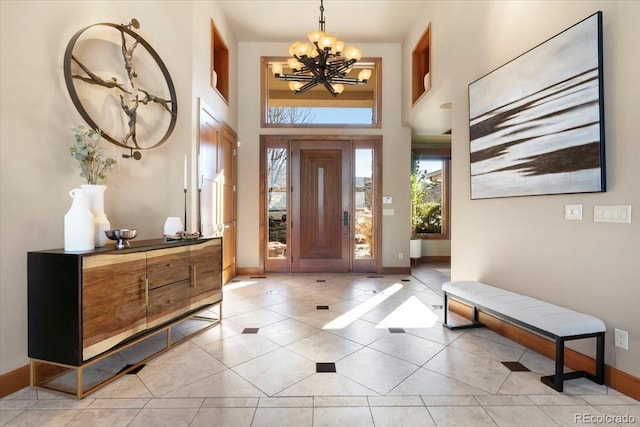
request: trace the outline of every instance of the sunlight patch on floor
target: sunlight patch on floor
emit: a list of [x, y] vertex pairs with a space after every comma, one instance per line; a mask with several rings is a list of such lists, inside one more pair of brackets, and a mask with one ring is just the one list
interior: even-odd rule
[[380, 293], [347, 312], [323, 326], [323, 329], [341, 329], [347, 326], [354, 321], [374, 308], [389, 297], [404, 287], [400, 284], [396, 283], [386, 289]]
[[378, 324], [375, 328], [431, 328], [436, 324], [438, 317], [435, 313], [415, 296], [411, 296]]

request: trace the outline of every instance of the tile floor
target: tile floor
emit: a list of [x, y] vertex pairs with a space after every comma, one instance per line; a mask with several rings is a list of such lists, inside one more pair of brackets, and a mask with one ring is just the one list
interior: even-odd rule
[[[238, 277], [224, 288], [223, 322], [155, 359], [136, 374], [127, 375], [81, 401], [29, 387], [0, 400], [0, 426], [223, 426], [227, 427], [246, 426], [349, 426], [552, 426], [599, 422], [610, 425], [640, 423], [640, 403], [604, 386], [581, 379], [565, 382], [565, 392], [561, 394], [540, 383], [539, 376], [553, 373], [554, 362], [488, 330], [448, 331], [442, 327], [442, 300], [438, 290], [448, 274], [446, 267], [430, 268], [422, 266], [411, 276], [376, 276], [337, 274], [291, 275], [269, 275], [265, 278]], [[500, 362], [520, 362], [531, 371], [511, 371]], [[316, 372], [317, 362], [324, 368], [335, 366], [335, 372]]]

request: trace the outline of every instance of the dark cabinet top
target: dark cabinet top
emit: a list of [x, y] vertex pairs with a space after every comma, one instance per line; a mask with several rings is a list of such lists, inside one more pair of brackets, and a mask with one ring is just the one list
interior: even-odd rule
[[107, 245], [87, 251], [66, 251], [62, 248], [46, 250], [32, 251], [29, 253], [42, 253], [59, 254], [83, 256], [89, 256], [99, 254], [120, 254], [160, 249], [197, 244], [202, 243], [209, 240], [222, 239], [221, 237], [214, 237], [210, 238], [189, 239], [175, 240], [156, 239], [144, 240], [129, 240], [130, 246], [123, 249], [115, 249], [115, 241], [107, 243]]

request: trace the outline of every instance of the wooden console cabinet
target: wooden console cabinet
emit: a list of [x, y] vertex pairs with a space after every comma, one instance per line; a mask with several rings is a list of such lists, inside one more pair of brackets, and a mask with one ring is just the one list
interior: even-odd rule
[[[115, 250], [112, 245], [87, 252], [67, 252], [60, 250], [28, 252], [28, 355], [31, 359], [31, 385], [73, 394], [81, 398], [136, 368], [181, 341], [218, 323], [222, 314], [222, 238], [175, 241], [154, 240], [131, 242], [131, 248]], [[217, 306], [217, 314], [211, 310]]]

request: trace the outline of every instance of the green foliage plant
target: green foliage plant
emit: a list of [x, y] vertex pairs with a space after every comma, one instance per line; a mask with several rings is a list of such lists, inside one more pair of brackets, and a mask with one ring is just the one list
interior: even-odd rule
[[102, 132], [80, 125], [72, 128], [76, 143], [69, 148], [71, 155], [78, 161], [81, 171], [80, 176], [86, 179], [87, 184], [94, 185], [100, 184], [106, 181], [107, 173], [116, 165], [116, 160], [109, 157], [105, 158], [104, 153], [104, 148], [98, 146]]

